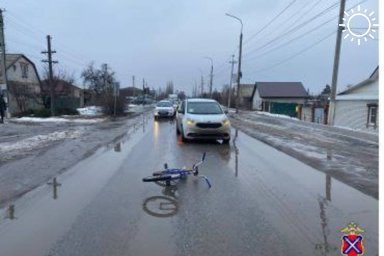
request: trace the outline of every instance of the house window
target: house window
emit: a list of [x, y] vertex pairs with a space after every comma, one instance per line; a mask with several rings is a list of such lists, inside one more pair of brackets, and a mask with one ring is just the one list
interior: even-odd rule
[[375, 128], [377, 127], [377, 120], [378, 108], [377, 104], [369, 104], [367, 105], [368, 109], [367, 123], [367, 127], [372, 126]]
[[28, 64], [26, 63], [20, 63], [20, 66], [22, 74], [22, 78], [28, 78]]

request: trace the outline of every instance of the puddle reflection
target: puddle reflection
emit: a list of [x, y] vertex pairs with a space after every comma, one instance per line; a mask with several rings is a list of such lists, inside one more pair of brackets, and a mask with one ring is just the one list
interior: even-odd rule
[[121, 142], [117, 142], [119, 143], [115, 144], [114, 151], [117, 152], [121, 152]]
[[328, 147], [327, 150], [327, 158], [326, 156], [327, 160], [327, 161], [331, 161], [333, 158], [333, 149], [330, 147]]
[[143, 132], [145, 132], [145, 127], [146, 129], [145, 125], [146, 123], [146, 118], [145, 114], [142, 114], [142, 124]]
[[235, 151], [235, 176], [238, 177], [238, 160], [239, 150], [236, 144], [236, 141], [238, 137], [238, 129], [236, 129], [235, 132], [235, 136], [233, 140], [233, 143]]
[[153, 135], [155, 143], [157, 143], [159, 136], [160, 129], [159, 124], [159, 123], [155, 121], [154, 123], [153, 121]]
[[47, 184], [52, 186], [53, 188], [53, 198], [54, 200], [58, 199], [58, 187], [59, 187], [63, 184], [61, 184], [57, 182], [57, 178], [55, 177], [52, 182], [48, 182]]
[[161, 218], [170, 217], [178, 213], [177, 190], [177, 186], [165, 186], [162, 192], [163, 196], [154, 196], [147, 198], [143, 201], [143, 210], [148, 214], [152, 216]]
[[11, 204], [8, 208], [7, 211], [6, 218], [12, 220], [16, 219], [15, 214], [15, 205]]
[[325, 197], [319, 196], [318, 201], [320, 212], [320, 218], [321, 230], [323, 238], [323, 239], [322, 243], [320, 243], [316, 244], [315, 249], [321, 253], [321, 255], [329, 255], [329, 253], [333, 253], [332, 254], [338, 250], [338, 247], [329, 243], [328, 238], [330, 235], [330, 230], [328, 226], [329, 221], [328, 219], [326, 210], [327, 210], [328, 203], [331, 202], [331, 176], [327, 174], [326, 176], [325, 174]]
[[325, 196], [326, 194], [326, 200], [331, 201], [331, 176], [327, 174], [326, 177], [326, 191]]

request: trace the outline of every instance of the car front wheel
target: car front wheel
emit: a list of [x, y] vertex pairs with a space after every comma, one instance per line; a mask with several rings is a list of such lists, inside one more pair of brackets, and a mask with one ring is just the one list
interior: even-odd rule
[[181, 132], [180, 130], [181, 134], [181, 138], [182, 142], [186, 143], [187, 141], [188, 143], [188, 139], [184, 136], [184, 132], [182, 126], [181, 128]]

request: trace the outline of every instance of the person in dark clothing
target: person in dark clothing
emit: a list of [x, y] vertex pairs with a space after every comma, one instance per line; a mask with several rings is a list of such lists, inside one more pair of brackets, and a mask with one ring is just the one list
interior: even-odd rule
[[0, 94], [0, 116], [1, 118], [0, 123], [3, 123], [4, 121], [4, 116], [6, 109], [6, 104], [4, 100], [4, 98], [2, 94]]

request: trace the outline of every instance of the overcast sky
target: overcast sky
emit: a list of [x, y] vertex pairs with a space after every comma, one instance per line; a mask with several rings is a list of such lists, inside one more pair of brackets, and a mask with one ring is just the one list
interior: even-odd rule
[[[78, 85], [82, 85], [79, 73], [93, 60], [97, 66], [106, 63], [116, 72], [117, 78], [123, 87], [132, 86], [132, 76], [135, 74], [137, 85], [144, 77], [150, 87], [165, 86], [166, 82], [172, 80], [177, 90], [184, 90], [190, 95], [195, 82], [200, 83], [201, 73], [207, 85], [210, 66], [210, 61], [203, 56], [212, 57], [214, 64], [214, 88], [220, 89], [229, 82], [231, 67], [229, 63], [232, 54], [238, 54], [240, 23], [224, 14], [230, 13], [242, 19], [244, 26], [243, 63], [243, 76], [242, 83], [253, 83], [257, 81], [301, 81], [311, 92], [318, 93], [327, 83], [331, 84], [333, 59], [336, 38], [337, 18], [339, 7], [338, 0], [160, 0], [113, 0], [107, 1], [73, 0], [60, 1], [44, 0], [4, 0], [1, 7], [6, 10], [4, 14], [7, 53], [22, 53], [34, 61], [40, 70], [43, 66], [40, 60], [44, 57], [40, 52], [46, 48], [46, 34], [53, 36], [52, 46], [58, 52], [53, 57], [60, 62], [56, 67], [76, 75]], [[347, 84], [354, 84], [368, 77], [378, 64], [378, 33], [369, 31], [375, 38], [367, 41], [358, 46], [356, 41], [343, 40], [338, 89], [344, 89]], [[375, 12], [371, 17], [378, 21], [378, 0], [347, 0], [347, 9], [353, 7], [357, 12], [357, 4], [361, 3], [361, 11], [368, 9], [368, 13]], [[367, 21], [361, 16], [351, 21], [351, 25], [357, 28], [367, 28]], [[361, 29], [354, 32], [365, 31]]]

